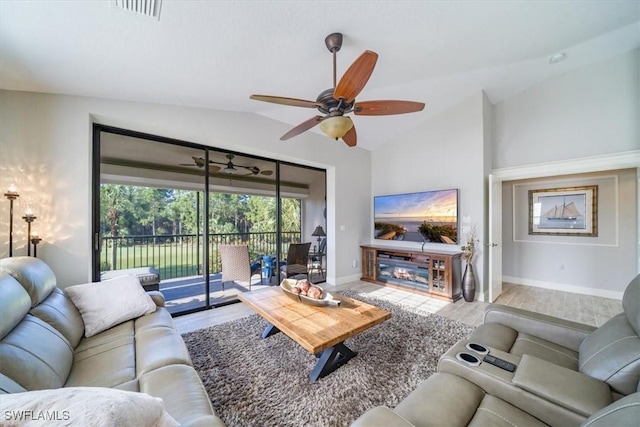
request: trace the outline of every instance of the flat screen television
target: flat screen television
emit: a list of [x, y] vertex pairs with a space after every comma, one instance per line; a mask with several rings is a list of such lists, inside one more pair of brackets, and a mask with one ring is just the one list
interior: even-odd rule
[[458, 189], [450, 189], [402, 194], [378, 196], [374, 196], [374, 239], [391, 240], [402, 240], [422, 243], [427, 242], [449, 244], [458, 244]]

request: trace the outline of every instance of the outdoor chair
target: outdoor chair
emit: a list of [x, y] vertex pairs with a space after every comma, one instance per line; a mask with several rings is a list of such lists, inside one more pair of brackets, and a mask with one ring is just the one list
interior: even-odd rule
[[318, 247], [317, 253], [313, 254], [311, 258], [310, 266], [309, 271], [310, 275], [315, 269], [324, 279], [324, 271], [322, 267], [323, 259], [325, 255], [326, 249], [326, 238], [323, 238]]
[[222, 268], [222, 289], [224, 292], [224, 286], [226, 282], [233, 282], [245, 287], [248, 285], [250, 291], [253, 277], [257, 273], [261, 281], [260, 270], [260, 263], [251, 263], [249, 256], [248, 246], [244, 245], [219, 245]]
[[309, 256], [309, 249], [312, 242], [306, 242], [308, 243], [290, 244], [287, 255], [286, 264], [280, 268], [285, 277], [293, 277], [299, 275], [306, 275], [308, 280], [309, 268], [308, 270]]

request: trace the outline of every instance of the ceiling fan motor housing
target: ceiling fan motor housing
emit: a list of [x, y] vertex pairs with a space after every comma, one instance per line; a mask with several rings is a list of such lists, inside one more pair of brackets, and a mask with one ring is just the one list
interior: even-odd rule
[[355, 98], [351, 103], [347, 103], [344, 99], [340, 100], [336, 100], [333, 96], [334, 90], [335, 89], [332, 88], [322, 91], [315, 101], [323, 105], [316, 108], [321, 112], [330, 115], [342, 115], [351, 111], [355, 102]]

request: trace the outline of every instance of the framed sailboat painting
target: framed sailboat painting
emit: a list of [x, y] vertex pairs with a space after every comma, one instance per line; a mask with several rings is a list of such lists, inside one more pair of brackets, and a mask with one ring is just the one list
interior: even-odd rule
[[574, 187], [543, 189], [529, 190], [529, 235], [537, 235], [580, 236], [593, 237], [598, 236], [597, 221], [597, 186]]

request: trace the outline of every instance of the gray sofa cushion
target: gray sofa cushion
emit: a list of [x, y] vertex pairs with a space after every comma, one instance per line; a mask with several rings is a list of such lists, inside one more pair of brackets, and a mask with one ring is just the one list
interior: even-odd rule
[[30, 309], [31, 300], [28, 294], [20, 284], [11, 276], [6, 272], [0, 272], [0, 338], [5, 336], [17, 325], [21, 322]]
[[52, 326], [64, 335], [66, 339], [70, 342], [71, 346], [75, 348], [84, 334], [84, 324], [80, 313], [76, 307], [64, 293], [61, 289], [55, 288], [47, 298], [30, 310], [31, 314], [41, 319]]
[[66, 338], [58, 331], [37, 317], [27, 314], [19, 324], [0, 341], [0, 370], [22, 387], [28, 390], [33, 390], [62, 387], [70, 371], [73, 358], [73, 350]]
[[640, 415], [640, 392], [636, 392], [617, 401], [595, 413], [584, 422], [580, 427], [610, 427], [614, 426], [619, 427], [630, 427], [639, 425]]
[[623, 296], [623, 310], [632, 328], [635, 330], [636, 334], [640, 335], [640, 275], [637, 275], [630, 283], [627, 287]]
[[28, 293], [31, 299], [31, 307], [35, 306], [46, 298], [56, 286], [56, 276], [46, 263], [34, 257], [25, 256], [23, 257], [15, 257], [2, 259], [0, 266], [2, 270], [7, 272], [19, 282]]
[[611, 319], [586, 338], [580, 346], [579, 357], [579, 371], [608, 383], [614, 391], [624, 395], [629, 395], [635, 391], [640, 380], [640, 337], [631, 326], [624, 312]]

